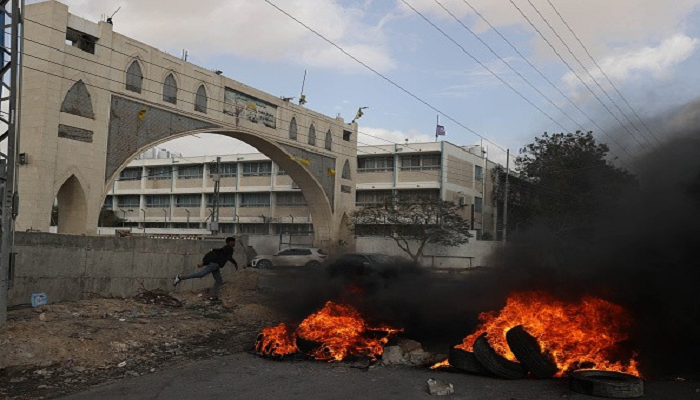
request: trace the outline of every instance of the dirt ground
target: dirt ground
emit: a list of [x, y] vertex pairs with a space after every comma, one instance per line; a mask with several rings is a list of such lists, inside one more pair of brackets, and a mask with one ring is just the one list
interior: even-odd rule
[[280, 318], [269, 304], [269, 299], [258, 287], [258, 273], [253, 270], [242, 270], [232, 275], [222, 288], [221, 302], [209, 302], [206, 291], [192, 293], [180, 290], [167, 293], [142, 289], [139, 295], [129, 299], [97, 298], [75, 302], [45, 305], [36, 308], [26, 307], [17, 308], [8, 312], [8, 323], [0, 327], [0, 398], [15, 399], [49, 398], [78, 391], [97, 384], [126, 377], [148, 374], [195, 360], [229, 354], [252, 348], [258, 332], [264, 326], [279, 323]]

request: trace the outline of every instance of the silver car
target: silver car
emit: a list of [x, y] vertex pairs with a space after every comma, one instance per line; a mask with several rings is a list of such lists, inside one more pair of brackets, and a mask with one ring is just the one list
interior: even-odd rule
[[273, 267], [294, 267], [298, 266], [317, 267], [327, 258], [327, 254], [318, 248], [288, 248], [280, 251], [272, 255], [261, 255], [254, 257], [251, 261], [251, 266], [255, 268], [267, 269]]

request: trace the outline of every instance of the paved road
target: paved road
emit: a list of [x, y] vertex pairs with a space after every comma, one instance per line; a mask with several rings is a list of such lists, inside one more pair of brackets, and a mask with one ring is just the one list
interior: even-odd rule
[[[542, 399], [592, 400], [596, 398], [568, 391], [566, 380], [527, 380], [507, 381], [491, 378], [402, 367], [379, 367], [366, 371], [344, 364], [333, 364], [310, 361], [283, 362], [265, 359], [244, 352], [234, 355], [201, 362], [196, 364], [123, 381], [107, 386], [97, 387], [85, 392], [66, 397], [65, 400], [156, 399], [307, 399], [411, 399], [432, 398], [427, 391], [427, 379], [432, 378], [453, 383], [456, 393], [450, 398], [469, 399], [519, 400]], [[647, 382], [645, 399], [664, 400], [700, 399], [700, 382]]]

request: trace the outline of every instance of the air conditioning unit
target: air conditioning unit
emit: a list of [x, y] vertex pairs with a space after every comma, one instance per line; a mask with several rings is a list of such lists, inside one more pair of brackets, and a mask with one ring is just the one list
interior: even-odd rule
[[466, 204], [466, 198], [462, 196], [458, 198], [458, 202], [459, 206], [465, 206]]

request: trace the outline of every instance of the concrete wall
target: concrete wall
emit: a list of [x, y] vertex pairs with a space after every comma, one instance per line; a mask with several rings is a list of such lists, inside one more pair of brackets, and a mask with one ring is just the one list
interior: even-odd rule
[[[431, 268], [471, 268], [481, 266], [489, 266], [487, 260], [490, 255], [500, 247], [501, 242], [479, 241], [470, 238], [470, 242], [458, 247], [443, 247], [427, 245], [424, 251], [424, 256], [420, 261], [423, 266]], [[356, 240], [356, 246], [357, 252], [372, 253], [380, 253], [400, 257], [409, 258], [407, 254], [401, 250], [393, 239], [376, 237], [358, 237]], [[411, 248], [413, 249], [417, 248], [417, 244], [413, 244]]]
[[[9, 305], [30, 303], [31, 293], [45, 292], [50, 302], [79, 300], [91, 293], [124, 297], [136, 295], [141, 286], [150, 290], [157, 289], [172, 290], [172, 279], [177, 274], [190, 273], [196, 270], [196, 265], [207, 251], [214, 247], [224, 246], [223, 238], [216, 240], [184, 240], [152, 239], [140, 237], [119, 238], [115, 237], [61, 235], [46, 233], [33, 233], [17, 232], [15, 238], [15, 250], [17, 254], [13, 288], [9, 290]], [[213, 277], [183, 281], [179, 290], [195, 290], [213, 286]], [[245, 265], [246, 259], [242, 246], [237, 246], [235, 258], [240, 266]], [[225, 281], [230, 274], [237, 272], [230, 263], [221, 271]]]

